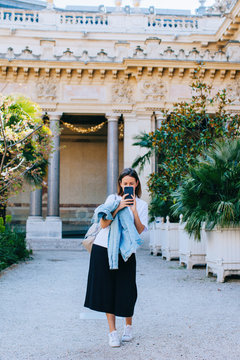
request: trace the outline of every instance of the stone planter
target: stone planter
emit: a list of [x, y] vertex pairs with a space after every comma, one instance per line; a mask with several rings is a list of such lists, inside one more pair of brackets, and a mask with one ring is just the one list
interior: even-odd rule
[[238, 227], [236, 228], [224, 228], [214, 229], [210, 231], [206, 230], [206, 260], [207, 264], [206, 273], [207, 277], [210, 273], [217, 274], [217, 282], [224, 282], [226, 276], [231, 275], [240, 275], [240, 228]]
[[167, 215], [167, 220], [165, 224], [162, 225], [164, 225], [164, 229], [162, 239], [162, 257], [169, 261], [172, 259], [176, 259], [179, 258], [179, 223], [170, 223], [169, 218]]
[[162, 231], [163, 223], [162, 218], [158, 217], [157, 216], [155, 220], [152, 224], [151, 222], [150, 231], [150, 244], [149, 242], [150, 250], [151, 254], [156, 255], [162, 254], [161, 253], [161, 245]]
[[153, 254], [154, 254], [155, 248], [155, 237], [156, 227], [155, 222], [153, 222], [149, 224], [149, 245], [150, 253]]
[[206, 264], [206, 238], [205, 231], [201, 231], [201, 241], [197, 241], [193, 236], [189, 236], [189, 235], [184, 229], [186, 223], [181, 222], [182, 215], [180, 218], [179, 229], [179, 261], [180, 265], [186, 264], [187, 268], [188, 269], [192, 269], [193, 265], [200, 264]]

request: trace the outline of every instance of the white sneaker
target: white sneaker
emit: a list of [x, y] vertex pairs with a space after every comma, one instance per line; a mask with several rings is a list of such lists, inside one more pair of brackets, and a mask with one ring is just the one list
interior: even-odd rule
[[118, 335], [117, 330], [115, 330], [108, 334], [109, 338], [109, 345], [112, 347], [120, 347], [120, 341]]
[[124, 331], [122, 337], [122, 341], [125, 342], [131, 341], [133, 337], [132, 330], [132, 326], [130, 325], [124, 325]]

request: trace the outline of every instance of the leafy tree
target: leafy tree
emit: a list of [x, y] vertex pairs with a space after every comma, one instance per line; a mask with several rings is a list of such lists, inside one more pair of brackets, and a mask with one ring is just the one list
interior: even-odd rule
[[206, 230], [211, 230], [216, 226], [224, 227], [240, 225], [240, 139], [227, 139], [218, 141], [199, 157], [197, 165], [189, 168], [189, 174], [184, 177], [182, 184], [173, 194], [175, 204], [172, 207], [176, 215], [183, 214], [183, 221], [186, 221], [185, 229], [190, 235], [193, 234], [195, 238], [200, 239], [200, 230], [204, 221]]
[[25, 179], [35, 185], [41, 184], [46, 173], [49, 155], [52, 150], [51, 140], [52, 136], [50, 129], [45, 125], [41, 115], [40, 107], [28, 99], [22, 96], [0, 96], [0, 205], [3, 215], [9, 196], [18, 193], [22, 186]]
[[188, 171], [189, 167], [196, 164], [196, 158], [218, 138], [233, 138], [239, 135], [240, 117], [238, 114], [232, 114], [227, 111], [227, 106], [232, 102], [228, 97], [225, 89], [219, 91], [215, 94], [212, 93], [212, 87], [199, 79], [197, 68], [195, 78], [191, 86], [192, 96], [189, 102], [186, 101], [175, 103], [172, 110], [163, 110], [164, 118], [160, 127], [153, 132], [147, 133], [142, 133], [134, 138], [137, 140], [133, 145], [147, 148], [146, 154], [137, 158], [132, 165], [134, 167], [140, 166], [140, 171], [150, 159], [152, 155], [156, 155], [157, 166], [157, 170], [150, 174], [148, 181], [148, 188], [150, 192], [151, 198], [150, 210], [151, 220], [156, 216], [163, 216], [170, 215], [171, 222], [177, 219], [170, 210], [173, 201], [170, 194], [181, 184], [182, 178]]

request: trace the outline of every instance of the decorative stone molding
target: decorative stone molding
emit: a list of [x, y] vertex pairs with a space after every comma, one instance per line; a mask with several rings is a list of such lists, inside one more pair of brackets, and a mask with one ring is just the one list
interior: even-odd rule
[[113, 79], [117, 79], [118, 70], [112, 70], [112, 77]]
[[240, 82], [235, 81], [227, 85], [227, 89], [229, 96], [230, 99], [236, 104], [236, 103], [239, 104], [240, 102]]
[[123, 113], [121, 114], [127, 113], [131, 113], [133, 108], [133, 106], [131, 105], [122, 104], [124, 105], [119, 104], [121, 105], [114, 106], [113, 110], [111, 110], [115, 113]]
[[141, 85], [141, 91], [143, 95], [143, 100], [146, 101], [160, 101], [164, 99], [165, 99], [167, 91], [166, 86], [162, 81], [158, 81], [146, 80], [147, 81], [143, 81]]
[[103, 50], [105, 49], [101, 49], [100, 52], [97, 53], [96, 61], [97, 60], [102, 62], [106, 61], [110, 61], [109, 60], [108, 54]]
[[74, 56], [72, 50], [71, 52], [70, 48], [67, 48], [66, 51], [65, 51], [62, 53], [64, 54], [57, 58], [60, 60], [74, 60], [72, 61], [76, 60], [75, 61], [77, 60], [76, 56]]
[[42, 111], [47, 113], [50, 112], [55, 112], [57, 108], [57, 104], [55, 103], [43, 103], [45, 104], [41, 104], [41, 107]]
[[15, 59], [13, 58], [15, 57], [14, 52], [12, 47], [9, 47], [6, 54], [5, 53], [5, 57], [9, 60]]
[[76, 62], [90, 63], [91, 62], [114, 63], [122, 63], [126, 59], [140, 59], [173, 60], [186, 61], [184, 60], [201, 61], [213, 61], [220, 62], [239, 61], [239, 48], [236, 44], [227, 48], [227, 53], [220, 49], [218, 52], [211, 52], [207, 49], [205, 50], [194, 47], [190, 50], [178, 49], [180, 50], [174, 49], [170, 46], [161, 52], [159, 48], [159, 39], [156, 43], [151, 43], [143, 44], [142, 47], [138, 45], [133, 52], [127, 47], [124, 47], [124, 53], [119, 54], [119, 47], [115, 47], [115, 51], [114, 56], [109, 56], [106, 50], [102, 49], [99, 51], [96, 50], [96, 55], [90, 57], [87, 50], [83, 50], [82, 55], [77, 55], [68, 48], [62, 52], [62, 55], [53, 55], [52, 52], [46, 52], [46, 47], [41, 47], [42, 54], [34, 54], [32, 50], [27, 46], [22, 50], [21, 54], [16, 54], [13, 48], [8, 48], [7, 53], [0, 53], [0, 58], [11, 60], [17, 59], [26, 60], [48, 60]]
[[220, 71], [220, 79], [223, 80], [225, 78], [226, 74], [226, 70], [224, 69]]
[[52, 101], [56, 100], [57, 96], [57, 84], [52, 79], [50, 80], [43, 79], [36, 84], [36, 92], [37, 98], [43, 101]]
[[217, 15], [218, 14], [224, 14], [229, 11], [234, 0], [215, 0], [215, 3], [205, 11], [207, 12], [205, 13]]
[[139, 59], [145, 58], [147, 54], [145, 54], [143, 49], [139, 46], [137, 46], [134, 53], [133, 54], [133, 58], [141, 58]]
[[86, 64], [90, 59], [90, 58], [88, 54], [88, 51], [86, 50], [84, 50], [81, 57], [81, 61], [85, 62]]
[[115, 103], [126, 103], [128, 104], [132, 102], [133, 89], [132, 88], [129, 84], [127, 80], [126, 82], [124, 79], [122, 79], [118, 81], [118, 83], [113, 85], [112, 88], [112, 101]]
[[227, 49], [226, 51], [228, 58], [230, 62], [239, 62], [240, 60], [240, 43], [237, 41], [233, 43], [229, 42], [228, 46], [227, 44]]
[[19, 59], [32, 59], [30, 60], [39, 59], [40, 57], [40, 55], [37, 55], [33, 54], [32, 49], [31, 51], [27, 45], [22, 51], [21, 54], [17, 55], [14, 56], [18, 58]]

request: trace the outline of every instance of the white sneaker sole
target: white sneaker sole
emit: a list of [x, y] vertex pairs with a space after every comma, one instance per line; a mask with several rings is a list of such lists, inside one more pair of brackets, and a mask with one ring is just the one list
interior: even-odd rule
[[122, 338], [122, 342], [128, 342], [132, 341], [133, 337], [129, 338]]
[[120, 347], [120, 344], [114, 344], [116, 345], [109, 344], [110, 347]]

